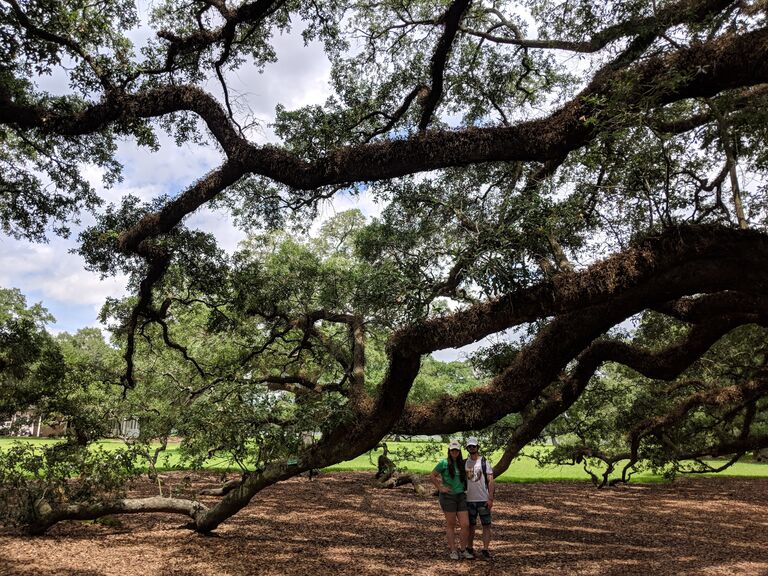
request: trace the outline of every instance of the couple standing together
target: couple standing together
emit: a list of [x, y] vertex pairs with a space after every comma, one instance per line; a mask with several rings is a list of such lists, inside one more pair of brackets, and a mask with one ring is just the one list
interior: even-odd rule
[[[465, 445], [469, 454], [466, 462], [462, 457], [460, 444], [456, 441], [450, 442], [447, 458], [440, 461], [434, 469], [431, 476], [432, 482], [439, 492], [439, 501], [446, 520], [446, 535], [451, 559], [473, 559], [475, 555], [473, 545], [478, 515], [482, 525], [482, 536], [483, 548], [480, 553], [481, 558], [488, 560], [491, 556], [488, 548], [491, 535], [491, 512], [495, 487], [491, 464], [479, 454], [477, 438], [469, 437]], [[460, 528], [460, 548], [456, 546], [455, 529], [457, 522]]]

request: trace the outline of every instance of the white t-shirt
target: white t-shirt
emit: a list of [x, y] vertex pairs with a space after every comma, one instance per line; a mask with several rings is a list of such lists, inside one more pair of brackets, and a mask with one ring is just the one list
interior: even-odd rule
[[[470, 457], [466, 461], [467, 491], [467, 502], [484, 502], [488, 500], [489, 496], [488, 491], [483, 474], [481, 461], [482, 457], [479, 456], [474, 462]], [[490, 462], [486, 459], [486, 474], [490, 476], [493, 472]]]

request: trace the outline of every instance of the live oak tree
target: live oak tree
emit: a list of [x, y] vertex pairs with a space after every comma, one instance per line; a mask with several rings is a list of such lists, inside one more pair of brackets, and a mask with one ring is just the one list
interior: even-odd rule
[[[733, 377], [711, 372], [698, 386], [659, 386], [657, 380], [673, 381], [722, 338], [743, 325], [764, 337], [766, 269], [765, 198], [768, 37], [765, 2], [709, 0], [553, 3], [537, 0], [515, 3], [477, 0], [354, 2], [171, 0], [157, 4], [149, 19], [156, 33], [138, 52], [126, 34], [143, 17], [130, 2], [1, 1], [0, 17], [0, 117], [2, 152], [0, 217], [8, 234], [40, 240], [49, 224], [62, 233], [81, 210], [96, 210], [99, 222], [81, 235], [81, 251], [94, 271], [129, 274], [135, 298], [105, 307], [123, 347], [125, 396], [146, 386], [145, 353], [170, 354], [187, 366], [188, 378], [161, 382], [198, 422], [188, 430], [191, 438], [213, 432], [215, 407], [237, 433], [232, 445], [264, 432], [283, 436], [297, 463], [279, 451], [244, 470], [242, 480], [213, 507], [177, 497], [37, 504], [36, 532], [68, 518], [90, 518], [114, 512], [169, 511], [187, 515], [197, 531], [211, 532], [265, 487], [300, 472], [361, 454], [387, 434], [439, 434], [487, 427], [512, 415], [500, 472], [516, 453], [602, 380], [601, 366], [612, 361], [653, 380], [627, 379], [622, 385], [646, 389], [658, 409], [636, 438], [660, 438], [674, 427], [676, 445], [685, 445], [685, 423], [695, 407], [717, 407], [732, 425], [710, 435], [690, 434], [697, 454], [736, 454], [768, 444], [764, 429], [765, 375], [760, 364]], [[278, 141], [265, 145], [252, 140], [251, 118], [239, 108], [227, 82], [240, 69], [264, 70], [275, 57], [271, 39], [291, 26], [323, 45], [331, 64], [327, 102], [294, 110], [278, 105], [272, 125]], [[118, 141], [156, 147], [159, 131], [216, 148], [222, 163], [174, 196], [99, 208], [99, 199], [81, 171], [85, 162], [100, 168], [108, 185], [121, 177], [114, 153]], [[515, 329], [523, 336], [518, 347], [488, 350], [489, 379], [469, 390], [406, 402], [425, 356]], [[310, 248], [263, 234], [266, 228], [307, 227], [319, 203], [340, 194], [365, 192], [383, 203], [383, 212], [370, 223], [336, 221], [323, 246]], [[228, 210], [256, 239], [231, 261], [211, 236], [184, 226], [184, 217], [211, 203]], [[679, 338], [655, 350], [611, 330], [649, 309], [680, 321]], [[35, 78], [53, 72], [65, 75], [71, 89], [65, 96], [43, 93]], [[309, 443], [288, 442], [317, 421], [323, 424]], [[267, 398], [285, 403], [259, 413]], [[194, 331], [173, 329], [180, 322], [199, 327]], [[377, 346], [379, 366], [367, 366]]]

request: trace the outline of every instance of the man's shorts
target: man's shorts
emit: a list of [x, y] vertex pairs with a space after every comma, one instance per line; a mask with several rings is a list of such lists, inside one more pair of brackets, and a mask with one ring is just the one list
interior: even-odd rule
[[464, 512], [468, 511], [466, 497], [466, 493], [450, 494], [441, 492], [439, 495], [439, 500], [441, 508], [445, 513], [460, 512]]
[[492, 520], [491, 517], [491, 511], [487, 506], [487, 502], [468, 502], [467, 507], [469, 514], [469, 521], [470, 525], [476, 525], [478, 515], [480, 516], [481, 524], [485, 526], [490, 525]]

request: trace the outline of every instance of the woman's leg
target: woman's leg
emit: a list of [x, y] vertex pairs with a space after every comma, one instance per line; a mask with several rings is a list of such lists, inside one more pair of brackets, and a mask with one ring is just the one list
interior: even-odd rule
[[460, 530], [460, 534], [461, 548], [466, 549], [468, 545], [469, 527], [468, 511], [462, 511], [455, 514], [458, 519]]
[[445, 512], [446, 526], [446, 535], [448, 546], [450, 551], [456, 551], [455, 532], [457, 517], [457, 512]]

